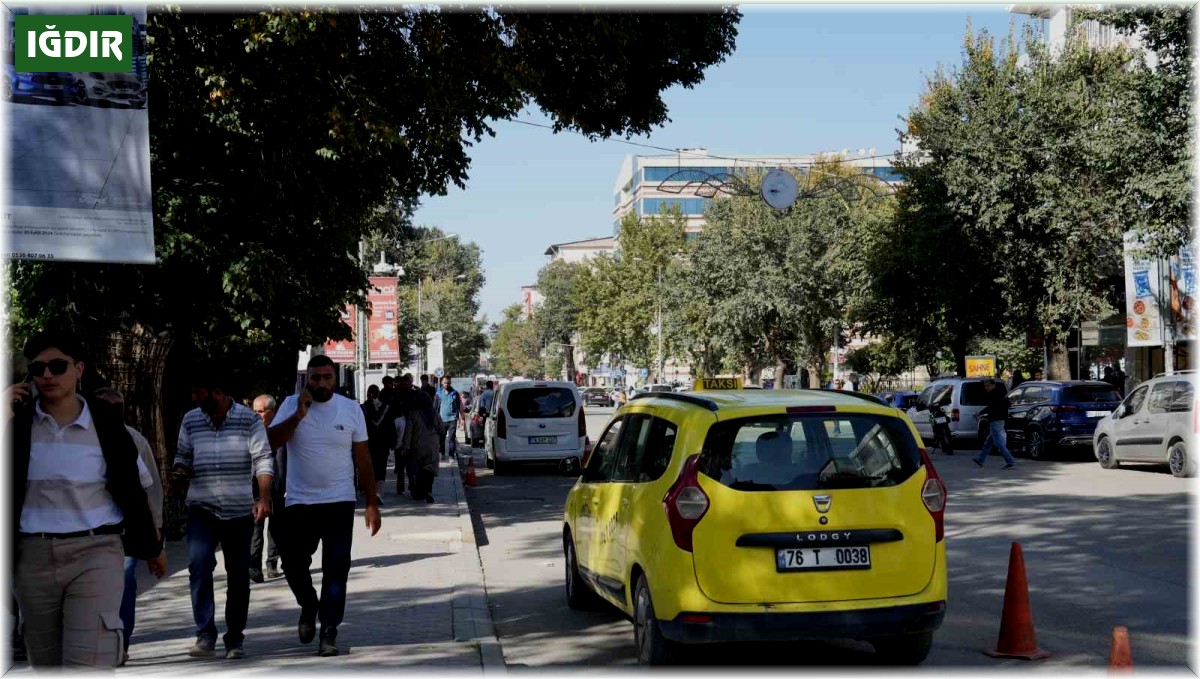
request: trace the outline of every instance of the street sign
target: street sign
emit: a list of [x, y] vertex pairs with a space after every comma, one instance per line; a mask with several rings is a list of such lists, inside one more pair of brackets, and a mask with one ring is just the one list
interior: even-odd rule
[[638, 370], [639, 377], [644, 378], [648, 377], [650, 371], [646, 368], [642, 368]]
[[435, 376], [439, 378], [443, 377], [444, 375], [444, 370], [441, 368], [437, 368], [435, 371]]
[[970, 356], [966, 357], [966, 371], [968, 377], [983, 377], [990, 378], [995, 377], [996, 369], [996, 356]]
[[1084, 346], [1098, 346], [1100, 343], [1100, 327], [1099, 322], [1091, 321], [1087, 322], [1082, 322], [1080, 327], [1081, 335], [1081, 344]]
[[624, 371], [620, 369], [615, 369], [611, 371], [611, 377], [615, 379], [619, 379], [624, 377]]
[[697, 378], [693, 385], [693, 391], [716, 390], [737, 390], [742, 389], [742, 382], [741, 378]]

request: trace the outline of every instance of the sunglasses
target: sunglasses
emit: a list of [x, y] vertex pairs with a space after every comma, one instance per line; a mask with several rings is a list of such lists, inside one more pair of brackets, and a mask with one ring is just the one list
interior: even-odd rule
[[67, 369], [72, 365], [72, 361], [64, 359], [53, 359], [45, 362], [39, 361], [35, 361], [29, 364], [29, 375], [33, 377], [44, 377], [47, 366], [53, 376], [60, 376], [66, 373]]

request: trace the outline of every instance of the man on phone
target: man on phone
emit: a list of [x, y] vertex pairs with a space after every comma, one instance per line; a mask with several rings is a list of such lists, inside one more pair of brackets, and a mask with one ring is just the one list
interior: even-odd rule
[[[243, 642], [250, 596], [250, 553], [254, 523], [271, 514], [274, 462], [262, 420], [251, 410], [227, 395], [227, 381], [219, 365], [197, 366], [191, 378], [191, 399], [196, 408], [188, 412], [181, 423], [173, 473], [178, 478], [191, 479], [186, 500], [188, 511], [187, 535], [191, 597], [197, 638], [188, 655], [195, 657], [211, 657], [214, 653], [217, 634], [213, 580], [217, 545], [221, 546], [227, 578], [226, 623], [228, 630], [224, 638], [227, 660], [244, 658]], [[257, 500], [247, 479], [255, 477], [259, 490]]]
[[[344, 617], [351, 552], [356, 495], [354, 477], [356, 469], [366, 496], [365, 520], [372, 536], [378, 533], [381, 523], [375, 479], [369, 450], [366, 421], [358, 402], [335, 393], [337, 382], [335, 363], [327, 356], [317, 355], [308, 362], [306, 388], [284, 400], [268, 433], [272, 447], [286, 446], [288, 469], [283, 560], [284, 574], [301, 610], [297, 632], [301, 643], [310, 643], [315, 636], [318, 619], [321, 626], [319, 656], [336, 656], [339, 652], [336, 645], [337, 627]], [[319, 599], [312, 583], [310, 565], [319, 542], [322, 547], [322, 589]]]

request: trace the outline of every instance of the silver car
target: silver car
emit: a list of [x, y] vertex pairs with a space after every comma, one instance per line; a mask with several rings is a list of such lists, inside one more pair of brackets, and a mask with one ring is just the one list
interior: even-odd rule
[[985, 384], [990, 378], [970, 378], [950, 377], [935, 380], [921, 392], [916, 401], [906, 412], [923, 439], [932, 441], [934, 437], [933, 429], [929, 414], [929, 404], [938, 404], [949, 417], [951, 435], [954, 440], [975, 439], [982, 441], [988, 435], [988, 425], [985, 416], [976, 422], [975, 416], [985, 410]]
[[1093, 450], [1100, 465], [1106, 469], [1113, 469], [1125, 462], [1138, 462], [1164, 464], [1168, 466], [1172, 474], [1178, 477], [1194, 477], [1198, 464], [1189, 456], [1188, 443], [1197, 433], [1197, 422], [1195, 414], [1195, 392], [1190, 370], [1172, 375], [1160, 375], [1143, 383], [1133, 390], [1116, 409], [1097, 424], [1093, 437]]

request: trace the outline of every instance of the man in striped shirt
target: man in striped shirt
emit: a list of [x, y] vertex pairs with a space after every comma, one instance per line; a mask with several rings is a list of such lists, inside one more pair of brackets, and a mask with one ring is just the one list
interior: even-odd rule
[[[188, 654], [194, 657], [208, 657], [214, 654], [217, 633], [213, 584], [216, 546], [221, 545], [227, 577], [227, 598], [225, 616], [228, 630], [224, 638], [227, 659], [244, 658], [243, 643], [248, 611], [250, 587], [249, 563], [251, 538], [255, 521], [265, 518], [271, 513], [274, 464], [264, 425], [252, 410], [234, 401], [226, 392], [227, 385], [220, 369], [209, 366], [195, 372], [192, 379], [192, 401], [197, 407], [186, 414], [181, 424], [175, 462], [175, 475], [191, 479], [187, 497], [190, 589], [197, 639]], [[255, 501], [248, 478], [256, 477], [260, 498]]]

